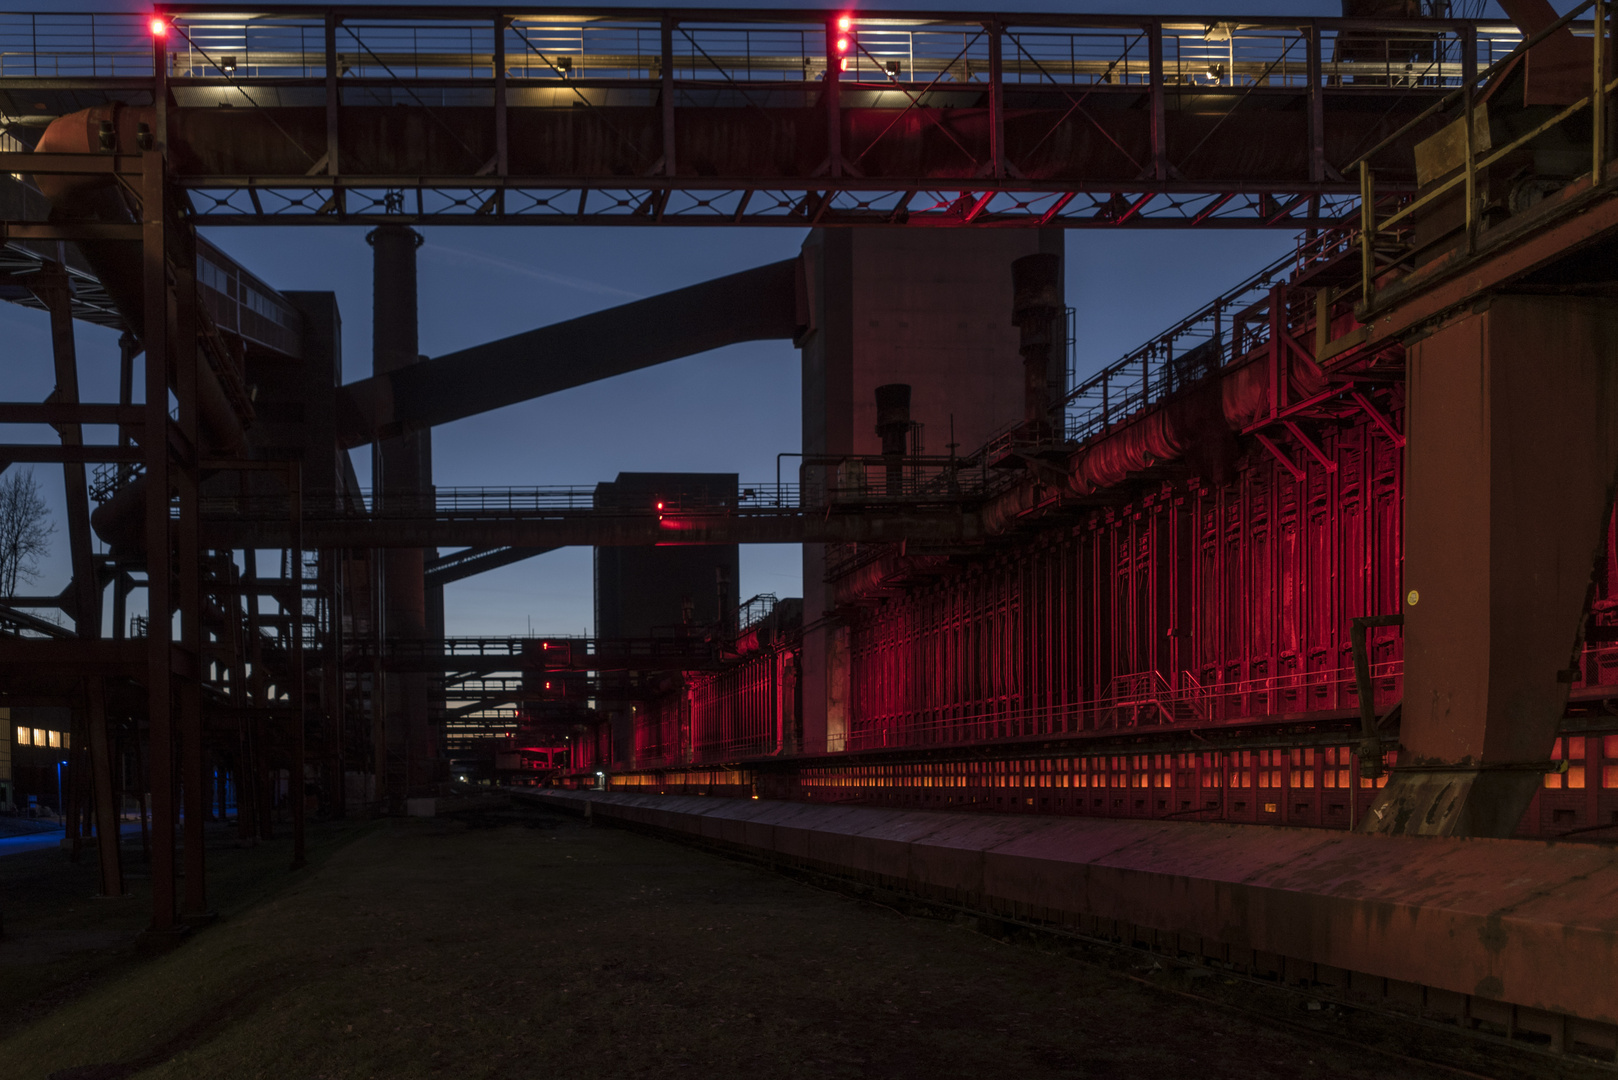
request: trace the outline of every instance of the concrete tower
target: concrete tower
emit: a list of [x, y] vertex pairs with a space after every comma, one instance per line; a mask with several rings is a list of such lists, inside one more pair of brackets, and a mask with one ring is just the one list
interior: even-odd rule
[[[883, 453], [878, 427], [876, 387], [903, 382], [912, 386], [910, 419], [919, 425], [925, 454], [948, 454], [951, 440], [966, 454], [1024, 417], [1027, 380], [1013, 318], [1013, 261], [1032, 254], [1063, 254], [1064, 236], [1060, 230], [815, 229], [803, 245], [807, 329], [799, 341], [802, 352], [803, 453], [807, 456]], [[848, 660], [846, 631], [826, 621], [806, 634], [803, 664], [804, 752], [840, 749], [847, 722]], [[825, 583], [825, 545], [804, 545], [803, 580], [805, 625], [815, 625], [831, 607]], [[1064, 384], [1065, 347], [1052, 348], [1050, 385], [1057, 395]]]

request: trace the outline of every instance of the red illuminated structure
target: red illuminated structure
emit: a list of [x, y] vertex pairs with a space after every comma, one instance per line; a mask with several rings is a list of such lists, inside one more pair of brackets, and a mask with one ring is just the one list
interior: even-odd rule
[[[300, 855], [305, 799], [279, 802], [283, 775], [344, 798], [352, 777], [379, 807], [445, 782], [437, 733], [565, 755], [571, 784], [904, 806], [1382, 829], [1456, 836], [1611, 836], [1618, 778], [1611, 480], [1617, 410], [1598, 343], [1612, 340], [1609, 267], [1618, 230], [1602, 26], [1540, 24], [1529, 65], [1514, 28], [1449, 20], [1258, 19], [1187, 26], [1148, 16], [925, 16], [882, 27], [789, 12], [749, 12], [741, 31], [702, 11], [594, 12], [564, 53], [532, 37], [550, 16], [423, 9], [402, 57], [381, 46], [405, 15], [303, 8], [241, 28], [212, 10], [174, 8], [167, 24], [121, 15], [97, 22], [90, 74], [59, 75], [50, 44], [13, 49], [54, 81], [11, 112], [59, 108], [33, 153], [0, 154], [34, 216], [5, 224], [18, 298], [49, 311], [58, 385], [77, 386], [73, 317], [127, 330], [119, 402], [6, 402], [5, 423], [55, 425], [61, 445], [8, 444], [0, 459], [63, 465], [74, 580], [61, 597], [17, 598], [0, 611], [0, 691], [74, 708], [69, 821], [97, 817], [103, 891], [123, 890], [115, 807], [136, 746], [150, 773], [155, 928], [208, 912], [202, 825], [211, 759], [240, 782], [244, 840], [288, 810]], [[834, 336], [825, 287], [856, 288], [855, 237], [892, 236], [918, 265], [937, 244], [995, 241], [1009, 272], [1052, 258], [1038, 228], [1252, 227], [1312, 230], [1293, 267], [1256, 279], [1048, 405], [1054, 304], [984, 308], [984, 336], [1033, 406], [975, 453], [921, 454], [899, 420], [879, 453], [806, 444], [798, 481], [665, 501], [652, 488], [609, 506], [591, 489], [439, 489], [419, 471], [363, 492], [343, 454], [371, 442], [422, 452], [429, 427], [729, 343], [791, 339], [822, 361]], [[417, 364], [411, 224], [779, 225], [811, 230], [803, 256]], [[513, 639], [445, 639], [428, 621], [432, 585], [564, 545], [652, 546], [681, 550], [775, 541], [823, 547], [811, 610], [751, 621], [720, 578], [713, 613], [674, 638], [629, 632], [570, 645], [565, 665]], [[394, 330], [370, 377], [334, 390], [336, 305], [317, 294], [278, 294], [194, 234], [197, 225], [377, 225], [378, 327]], [[137, 584], [177, 632], [127, 634], [122, 602]], [[1305, 895], [1298, 925], [1344, 930], [1329, 893]], [[1506, 122], [1488, 148], [1471, 144], [1479, 105]], [[72, 631], [19, 610], [25, 601], [74, 613]], [[808, 44], [768, 51], [718, 46], [773, 35]], [[100, 640], [109, 576], [117, 636]]]
[[[791, 638], [748, 647], [721, 672], [696, 673], [636, 710], [634, 769], [613, 783], [669, 791], [753, 791], [830, 801], [1353, 827], [1387, 779], [1361, 774], [1362, 728], [1349, 628], [1352, 619], [1401, 610], [1404, 355], [1397, 347], [1351, 355], [1329, 382], [1270, 329], [1304, 342], [1314, 339], [1312, 291], [1278, 283], [1246, 310], [1229, 302], [1213, 305], [1241, 350], [1191, 378], [1185, 363], [1146, 361], [1156, 342], [1095, 377], [1121, 385], [1144, 369], [1153, 389], [1148, 405], [1090, 421], [1090, 437], [1069, 455], [1087, 485], [1070, 509], [1060, 500], [993, 555], [931, 556], [881, 548], [846, 551], [832, 581], [849, 642], [846, 720], [822, 748], [801, 743], [801, 701], [791, 686], [801, 660]], [[1550, 773], [1519, 831], [1545, 836], [1608, 824], [1618, 811], [1618, 728], [1607, 707], [1618, 700], [1618, 653], [1605, 626], [1618, 559], [1609, 530], [1586, 647], [1574, 671], [1568, 718], [1554, 755], [1569, 771]], [[1250, 428], [1218, 484], [1151, 440], [1212, 385]], [[1403, 682], [1402, 636], [1397, 627], [1371, 631], [1367, 658], [1386, 764], [1395, 760]], [[610, 758], [600, 751], [578, 766], [591, 774]]]

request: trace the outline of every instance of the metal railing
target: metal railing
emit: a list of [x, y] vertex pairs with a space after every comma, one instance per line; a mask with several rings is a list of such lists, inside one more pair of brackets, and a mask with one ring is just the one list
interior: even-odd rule
[[[1067, 705], [1027, 708], [1010, 706], [917, 721], [901, 716], [873, 719], [858, 730], [828, 737], [828, 752], [986, 741], [1089, 732], [1162, 730], [1196, 723], [1245, 724], [1276, 713], [1301, 711], [1300, 695], [1336, 699], [1340, 708], [1355, 700], [1355, 672], [1349, 667], [1283, 673], [1240, 680], [1199, 683], [1188, 672], [1173, 684], [1158, 673], [1120, 677], [1100, 697]], [[1403, 660], [1397, 659], [1372, 663], [1373, 692], [1379, 709], [1391, 706], [1402, 694]]]
[[[841, 39], [840, 73], [850, 80], [900, 85], [981, 83], [997, 62], [1007, 82], [1029, 87], [1138, 88], [1161, 76], [1178, 85], [1237, 90], [1272, 87], [1459, 85], [1466, 64], [1461, 54], [1467, 30], [1475, 32], [1479, 59], [1487, 63], [1521, 39], [1510, 24], [1456, 20], [1399, 21], [1380, 26], [1363, 20], [1213, 17], [1203, 22], [1170, 22], [1129, 16], [984, 14], [977, 18], [852, 18], [846, 27], [793, 12], [738, 10], [729, 18], [677, 9], [668, 13], [670, 72], [683, 80], [806, 82], [821, 78]], [[451, 9], [404, 9], [367, 18], [345, 10], [332, 32], [338, 74], [347, 79], [492, 79], [502, 58], [506, 78], [520, 82], [657, 81], [665, 55], [663, 12], [516, 12], [479, 18]], [[167, 44], [171, 79], [210, 78], [238, 82], [323, 78], [326, 72], [327, 19], [320, 10], [270, 14], [219, 7], [172, 11]], [[151, 31], [146, 13], [0, 13], [0, 76], [91, 77], [151, 74]]]
[[1286, 282], [1299, 257], [1291, 252], [1260, 269], [1201, 308], [1071, 388], [1065, 400], [1066, 435], [1069, 440], [1082, 441], [1102, 433], [1193, 384], [1267, 341], [1269, 330], [1267, 311], [1260, 317], [1256, 310], [1267, 303], [1272, 286]]
[[[582, 513], [636, 517], [672, 515], [775, 515], [817, 511], [846, 511], [869, 507], [917, 507], [954, 505], [980, 498], [991, 488], [992, 475], [981, 457], [847, 455], [805, 458], [798, 483], [759, 482], [708, 491], [637, 495], [631, 498], [615, 491], [598, 491], [596, 486], [438, 487], [429, 492], [400, 494], [361, 489], [356, 500], [347, 497], [305, 498], [303, 509], [306, 520], [378, 518], [494, 519]], [[290, 512], [286, 494], [263, 495], [213, 495], [200, 499], [201, 514], [208, 518], [239, 517], [254, 520], [283, 520]]]
[[769, 618], [779, 600], [774, 593], [761, 593], [740, 604], [737, 613], [736, 628], [738, 633], [744, 633]]

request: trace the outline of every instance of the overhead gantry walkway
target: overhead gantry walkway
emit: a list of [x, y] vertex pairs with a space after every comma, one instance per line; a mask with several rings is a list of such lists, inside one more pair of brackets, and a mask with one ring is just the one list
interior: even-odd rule
[[[1351, 160], [1521, 42], [1513, 24], [1456, 20], [1205, 17], [1194, 21], [1123, 15], [667, 9], [656, 13], [584, 8], [569, 13], [428, 7], [391, 12], [336, 6], [264, 11], [221, 5], [170, 5], [157, 23], [140, 14], [0, 17], [0, 49], [8, 56], [0, 107], [28, 126], [101, 102], [90, 123], [134, 136], [141, 124], [162, 144], [197, 224], [379, 224], [829, 225], [844, 224], [1300, 228], [1342, 217], [1359, 198]], [[1415, 187], [1408, 155], [1387, 154], [1382, 180], [1388, 192]]]

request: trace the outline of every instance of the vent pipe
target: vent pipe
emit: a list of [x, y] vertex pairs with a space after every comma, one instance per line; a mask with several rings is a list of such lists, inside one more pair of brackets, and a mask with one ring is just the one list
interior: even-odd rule
[[1057, 345], [1059, 320], [1065, 308], [1060, 286], [1062, 258], [1054, 254], [1034, 254], [1017, 259], [1012, 264], [1014, 298], [1012, 323], [1020, 330], [1019, 351], [1023, 358], [1025, 374], [1025, 420], [1036, 436], [1049, 434], [1052, 407], [1050, 377], [1053, 348]]
[[903, 467], [902, 460], [906, 451], [906, 443], [912, 427], [911, 416], [911, 404], [912, 388], [910, 384], [896, 383], [875, 387], [877, 419], [875, 430], [882, 442], [882, 453], [886, 461], [886, 494], [891, 497], [902, 494]]

